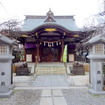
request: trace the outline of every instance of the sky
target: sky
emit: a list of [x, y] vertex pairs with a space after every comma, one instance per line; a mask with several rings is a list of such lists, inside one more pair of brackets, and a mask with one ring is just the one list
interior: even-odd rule
[[94, 15], [100, 12], [101, 11], [100, 6], [102, 9], [102, 4], [101, 4], [103, 0], [0, 0], [0, 23], [3, 23], [1, 22], [6, 21], [10, 19], [24, 20], [25, 19], [25, 15], [46, 15], [46, 14], [49, 10], [50, 7], [51, 9], [55, 16], [56, 15], [75, 15], [75, 17], [76, 23], [78, 27], [82, 27], [87, 19], [93, 15]]

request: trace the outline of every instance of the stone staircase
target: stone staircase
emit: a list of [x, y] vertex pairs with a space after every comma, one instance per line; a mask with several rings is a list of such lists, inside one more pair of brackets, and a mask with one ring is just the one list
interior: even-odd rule
[[36, 66], [35, 71], [36, 75], [50, 74], [66, 74], [66, 68], [64, 64], [65, 63], [61, 63], [57, 62], [59, 63], [41, 63]]

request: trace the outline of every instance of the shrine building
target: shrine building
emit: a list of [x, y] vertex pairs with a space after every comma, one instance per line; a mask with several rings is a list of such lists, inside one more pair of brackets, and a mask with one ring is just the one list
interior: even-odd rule
[[63, 52], [64, 54], [64, 48], [66, 44], [67, 46], [67, 61], [75, 61], [76, 59], [76, 50], [75, 52], [76, 43], [80, 42], [81, 38], [81, 33], [78, 27], [76, 26], [74, 16], [55, 16], [51, 10], [49, 10], [45, 16], [38, 16], [30, 15], [26, 15], [26, 20], [25, 18], [24, 23], [21, 29], [22, 34], [21, 35], [18, 39], [20, 40], [21, 44], [25, 45], [24, 46], [24, 48], [25, 54], [24, 52], [25, 57], [25, 61], [30, 62], [62, 62]]

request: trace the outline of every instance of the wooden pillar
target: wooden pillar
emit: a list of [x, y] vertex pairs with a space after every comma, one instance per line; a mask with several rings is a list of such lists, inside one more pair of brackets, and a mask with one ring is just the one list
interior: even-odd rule
[[36, 63], [40, 62], [39, 61], [39, 46], [40, 46], [38, 42], [37, 45], [37, 52], [36, 59]]
[[64, 41], [62, 39], [61, 44], [61, 62], [62, 60], [64, 49]]
[[23, 45], [23, 49], [24, 51], [22, 57], [23, 55], [23, 61], [26, 61], [26, 52], [25, 45]]

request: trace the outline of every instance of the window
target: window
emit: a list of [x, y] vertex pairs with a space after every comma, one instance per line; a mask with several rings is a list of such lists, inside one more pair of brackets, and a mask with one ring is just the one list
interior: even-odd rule
[[103, 46], [104, 48], [103, 44], [98, 44], [96, 45], [95, 46], [95, 53], [98, 54], [103, 54], [104, 52]]
[[7, 52], [7, 46], [5, 45], [0, 45], [0, 54], [6, 54]]

